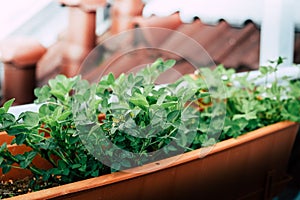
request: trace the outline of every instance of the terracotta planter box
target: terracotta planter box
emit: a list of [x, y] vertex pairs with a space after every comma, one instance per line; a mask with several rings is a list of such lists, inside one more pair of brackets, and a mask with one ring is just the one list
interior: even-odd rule
[[[226, 140], [206, 149], [203, 148], [180, 155], [167, 166], [163, 163], [168, 163], [168, 159], [146, 165], [131, 170], [136, 173], [124, 172], [118, 172], [69, 184], [14, 197], [10, 199], [80, 199], [107, 199], [111, 200], [128, 199], [268, 199], [277, 194], [291, 178], [286, 175], [286, 169], [299, 124], [291, 122], [280, 122], [273, 125], [268, 126], [248, 133], [235, 139]], [[200, 157], [204, 151], [208, 151], [205, 157]]]
[[11, 136], [9, 135], [5, 132], [0, 132], [0, 145], [1, 145], [5, 142], [8, 144], [12, 143], [11, 142], [14, 138], [14, 136]]

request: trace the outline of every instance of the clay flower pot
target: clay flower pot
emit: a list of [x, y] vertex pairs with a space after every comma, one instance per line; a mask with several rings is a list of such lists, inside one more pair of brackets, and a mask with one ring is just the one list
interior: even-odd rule
[[[176, 159], [172, 158], [165, 159], [158, 162], [152, 163], [123, 172], [118, 172], [68, 184], [22, 195], [10, 198], [11, 199], [28, 199], [32, 200], [37, 199], [96, 199], [98, 198], [111, 200], [116, 199], [197, 199], [201, 198], [206, 199], [267, 199], [272, 197], [280, 191], [290, 179], [286, 174], [286, 169], [291, 151], [299, 125], [293, 122], [280, 122], [269, 126], [261, 128], [238, 137], [237, 139], [229, 139], [218, 143], [212, 147], [202, 148], [177, 156]], [[164, 163], [170, 163], [165, 166]], [[206, 156], [200, 157], [205, 154]]]

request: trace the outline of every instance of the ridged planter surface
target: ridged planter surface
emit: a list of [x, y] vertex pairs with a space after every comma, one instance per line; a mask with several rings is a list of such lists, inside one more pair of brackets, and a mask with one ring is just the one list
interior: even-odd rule
[[198, 149], [172, 158], [131, 169], [132, 173], [128, 172], [118, 172], [52, 188], [10, 198], [11, 199], [33, 200], [36, 199], [85, 199], [129, 200], [142, 199], [269, 199], [280, 191], [290, 179], [286, 174], [286, 169], [298, 128], [298, 124], [291, 122], [281, 122], [250, 132], [241, 136], [236, 139], [230, 139], [219, 143], [211, 147]]

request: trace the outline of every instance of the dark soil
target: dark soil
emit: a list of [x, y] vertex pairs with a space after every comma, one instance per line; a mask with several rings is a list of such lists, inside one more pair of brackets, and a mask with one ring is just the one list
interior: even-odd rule
[[[12, 181], [14, 180], [2, 181], [4, 180], [1, 181], [0, 194], [0, 199], [7, 198], [23, 194], [29, 193], [33, 191], [38, 191], [36, 190], [43, 189], [53, 187], [59, 185], [54, 183], [49, 184], [46, 182], [41, 180], [37, 180], [34, 178], [30, 177], [26, 177], [27, 178], [25, 178], [21, 180]], [[34, 181], [34, 185], [33, 183]]]

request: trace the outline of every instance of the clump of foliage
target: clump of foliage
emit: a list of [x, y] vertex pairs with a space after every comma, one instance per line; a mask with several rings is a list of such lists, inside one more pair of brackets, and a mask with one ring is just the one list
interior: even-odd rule
[[[268, 83], [268, 77], [276, 72], [278, 67], [283, 62], [281, 58], [260, 69], [261, 75], [255, 79], [265, 79], [268, 84], [256, 85], [255, 80], [249, 81], [248, 74], [238, 77], [234, 70], [225, 68], [220, 65], [215, 70], [203, 69], [197, 74], [195, 79], [188, 75], [182, 77], [174, 83], [156, 86], [155, 81], [160, 75], [174, 65], [176, 61], [159, 59], [136, 74], [121, 75], [117, 78], [110, 74], [104, 77], [97, 83], [91, 84], [79, 76], [70, 78], [60, 75], [49, 81], [49, 84], [35, 90], [36, 103], [42, 104], [38, 112], [25, 111], [17, 118], [8, 111], [14, 100], [7, 101], [0, 110], [0, 129], [15, 137], [11, 144], [30, 146], [32, 150], [19, 155], [12, 155], [5, 142], [0, 148], [0, 166], [3, 173], [7, 173], [12, 167], [16, 167], [31, 170], [34, 176], [45, 181], [54, 182], [62, 184], [76, 181], [149, 162], [149, 153], [162, 149], [155, 159], [173, 155], [186, 151], [213, 144], [219, 141], [238, 136], [252, 130], [280, 121], [288, 120], [300, 122], [300, 82], [286, 79], [282, 82], [276, 79], [273, 83]], [[47, 170], [39, 169], [32, 161], [38, 155], [49, 161], [53, 167]], [[207, 72], [222, 82], [222, 87], [212, 84], [208, 87], [206, 76]], [[216, 90], [219, 95], [212, 95], [211, 90]], [[97, 145], [101, 145], [102, 149], [95, 151]], [[119, 153], [120, 149], [130, 153]], [[218, 93], [219, 88], [226, 93]], [[105, 116], [100, 121], [99, 115]], [[221, 127], [222, 133], [217, 132]], [[132, 160], [139, 162], [132, 164]], [[105, 162], [109, 161], [109, 168]]]
[[[0, 150], [0, 164], [3, 173], [7, 173], [12, 167], [17, 168], [29, 169], [37, 177], [36, 180], [40, 180], [52, 182], [65, 183], [71, 182], [97, 176], [101, 174], [109, 172], [108, 168], [93, 157], [92, 155], [88, 154], [77, 133], [74, 122], [72, 112], [72, 102], [75, 98], [71, 93], [76, 85], [86, 84], [86, 81], [80, 79], [80, 77], [68, 78], [59, 74], [55, 79], [49, 81], [49, 85], [36, 89], [35, 93], [37, 97], [36, 103], [43, 103], [40, 107], [38, 112], [25, 111], [16, 118], [11, 114], [6, 112], [13, 101], [12, 100], [4, 104], [0, 118], [1, 124], [1, 129], [6, 131], [10, 135], [16, 136], [11, 144], [30, 146], [32, 150], [23, 154], [13, 155], [8, 149], [6, 143], [2, 144]], [[32, 161], [38, 155], [50, 162], [53, 167], [48, 170], [38, 168]], [[15, 162], [20, 166], [13, 166]]]
[[[221, 140], [231, 137], [236, 137], [246, 132], [271, 124], [281, 121], [289, 120], [291, 121], [300, 122], [299, 114], [300, 114], [300, 81], [290, 81], [288, 76], [278, 80], [277, 75], [278, 66], [283, 63], [283, 59], [280, 57], [275, 61], [270, 61], [270, 66], [262, 66], [259, 70], [261, 74], [249, 81], [249, 72], [242, 76], [238, 76], [233, 70], [226, 70], [221, 67], [217, 68], [216, 70], [223, 75], [223, 79], [224, 83], [227, 87], [227, 102], [226, 109], [227, 113], [223, 130], [220, 140]], [[259, 80], [263, 80], [263, 84], [258, 85], [254, 83]], [[271, 76], [275, 77], [273, 82], [269, 82], [268, 79]], [[295, 67], [295, 71], [300, 70]]]

